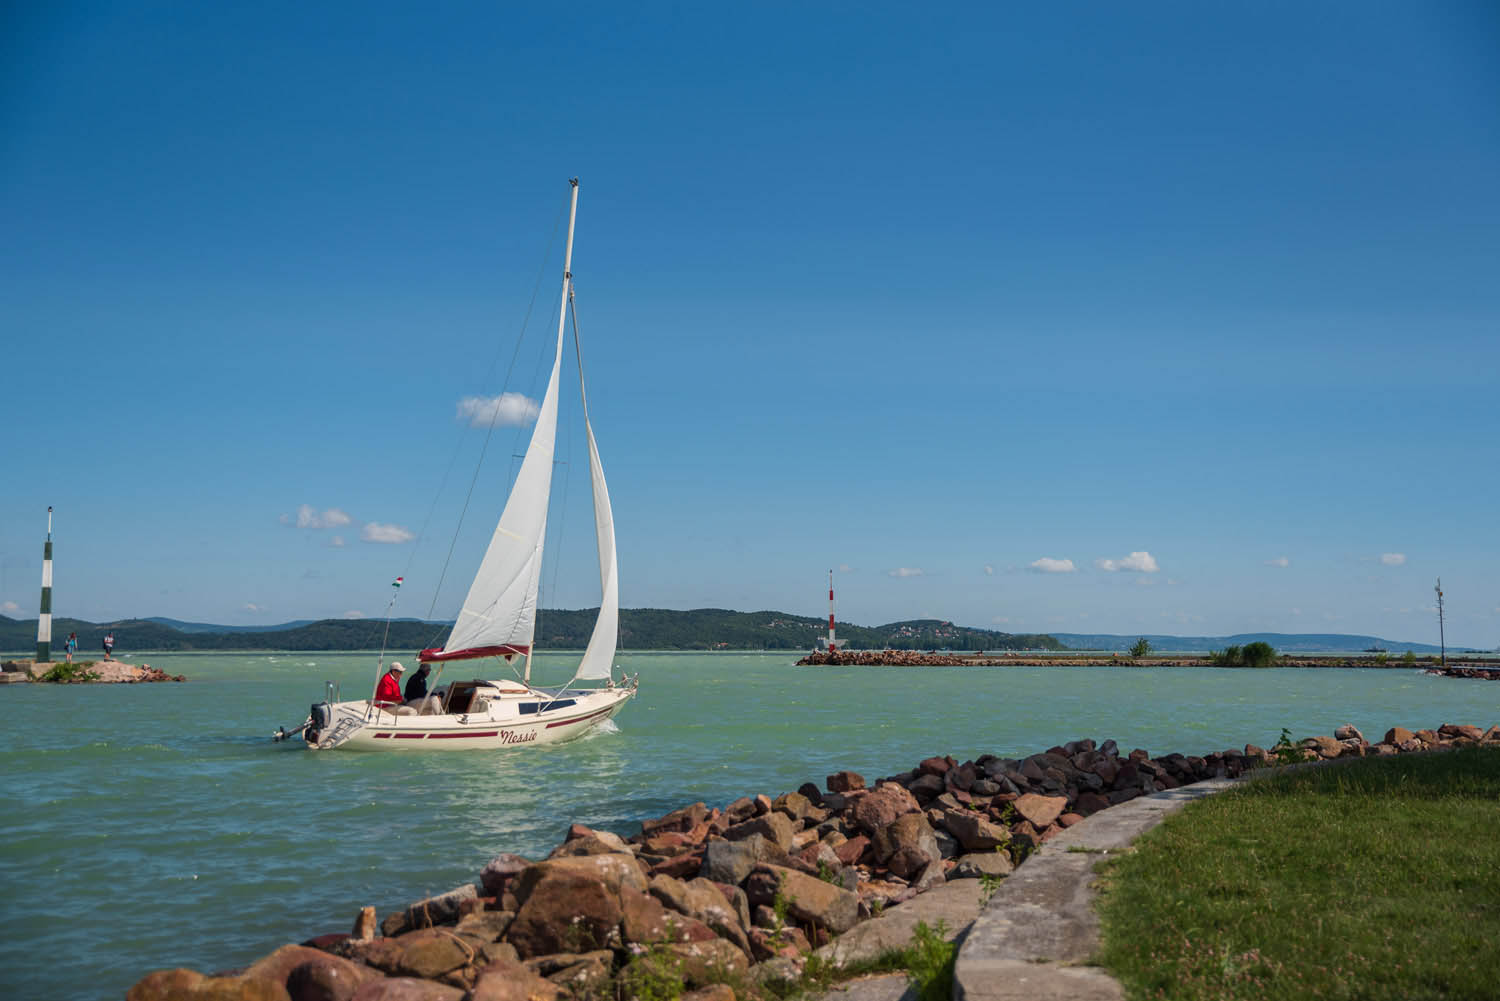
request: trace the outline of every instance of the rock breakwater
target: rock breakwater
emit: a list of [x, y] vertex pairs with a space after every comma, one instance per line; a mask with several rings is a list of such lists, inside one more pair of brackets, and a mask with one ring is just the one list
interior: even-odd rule
[[583, 998], [666, 996], [693, 990], [693, 1001], [730, 1001], [774, 981], [796, 981], [811, 951], [950, 879], [1003, 880], [1042, 843], [1092, 814], [1143, 795], [1282, 762], [1401, 754], [1475, 744], [1500, 746], [1500, 728], [1446, 724], [1434, 730], [1394, 727], [1372, 744], [1352, 725], [1267, 750], [1251, 745], [1200, 756], [1124, 751], [1113, 741], [1075, 740], [1019, 759], [986, 754], [962, 762], [951, 756], [926, 758], [908, 771], [869, 782], [858, 773], [844, 770], [780, 795], [745, 796], [719, 808], [698, 802], [647, 820], [629, 838], [575, 823], [544, 860], [503, 853], [488, 862], [475, 882], [405, 907], [380, 920], [371, 906], [358, 912], [351, 932], [317, 936], [299, 945], [286, 945], [242, 970], [208, 975], [185, 969], [154, 971], [130, 988], [127, 1001], [173, 1001], [194, 998], [318, 1001], [558, 1001]]
[[77, 684], [82, 683], [128, 683], [182, 682], [187, 679], [182, 675], [173, 675], [144, 663], [135, 665], [116, 660], [64, 662], [38, 662], [30, 660], [5, 661], [2, 675], [4, 683], [31, 682]]

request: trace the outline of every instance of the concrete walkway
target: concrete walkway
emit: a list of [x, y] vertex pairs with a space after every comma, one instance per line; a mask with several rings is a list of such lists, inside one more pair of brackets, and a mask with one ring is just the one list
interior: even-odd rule
[[[858, 925], [815, 955], [835, 963], [874, 959], [884, 952], [909, 945], [919, 920], [934, 928], [943, 921], [947, 939], [960, 943], [954, 973], [954, 1001], [1121, 1001], [1122, 986], [1100, 969], [1086, 965], [1099, 943], [1099, 924], [1093, 908], [1093, 868], [1102, 855], [1124, 850], [1132, 840], [1186, 803], [1227, 788], [1239, 780], [1216, 779], [1135, 799], [1095, 814], [1050, 840], [1005, 880], [986, 903], [979, 879], [960, 879], [939, 886]], [[905, 974], [891, 973], [850, 981], [824, 995], [824, 1001], [916, 1001]]]
[[1009, 877], [1005, 879], [961, 940], [954, 976], [954, 1001], [1119, 1001], [1124, 997], [1121, 985], [1102, 970], [1086, 965], [1099, 944], [1099, 923], [1093, 907], [1094, 867], [1102, 855], [1123, 850], [1131, 841], [1186, 803], [1228, 788], [1239, 780], [1215, 779], [1135, 799], [1095, 814], [1047, 842]]

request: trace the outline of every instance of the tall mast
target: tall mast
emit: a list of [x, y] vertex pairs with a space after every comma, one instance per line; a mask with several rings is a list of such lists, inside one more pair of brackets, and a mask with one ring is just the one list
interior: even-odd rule
[[[559, 346], [564, 336], [569, 299], [571, 279], [571, 257], [573, 247], [579, 186], [578, 178], [570, 179], [571, 193], [569, 219], [565, 250], [564, 273], [562, 285], [557, 334]], [[527, 647], [524, 680], [529, 684], [535, 641]]]
[[47, 534], [44, 550], [39, 617], [38, 622], [37, 647], [36, 661], [41, 664], [50, 662], [52, 583], [52, 520], [53, 508], [49, 505]]

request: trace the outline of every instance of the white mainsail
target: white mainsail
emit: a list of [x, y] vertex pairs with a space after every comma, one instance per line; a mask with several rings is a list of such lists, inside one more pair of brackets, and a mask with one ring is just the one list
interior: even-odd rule
[[460, 659], [467, 656], [528, 652], [533, 640], [553, 465], [561, 343], [560, 333], [555, 361], [533, 434], [511, 493], [442, 654], [425, 659]]
[[571, 282], [571, 258], [577, 202], [577, 184], [574, 180], [565, 255], [565, 263], [553, 366], [528, 449], [492, 538], [449, 637], [441, 651], [422, 651], [422, 660], [444, 660], [530, 652], [533, 641], [553, 467], [562, 349]]

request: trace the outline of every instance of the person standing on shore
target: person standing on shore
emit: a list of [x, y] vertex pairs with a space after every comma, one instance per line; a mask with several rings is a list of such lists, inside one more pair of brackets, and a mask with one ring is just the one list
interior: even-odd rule
[[103, 642], [104, 659], [107, 661], [111, 659], [112, 652], [115, 642], [112, 631], [105, 634]]
[[66, 662], [71, 663], [78, 644], [76, 632], [70, 632], [65, 642], [65, 648]]

